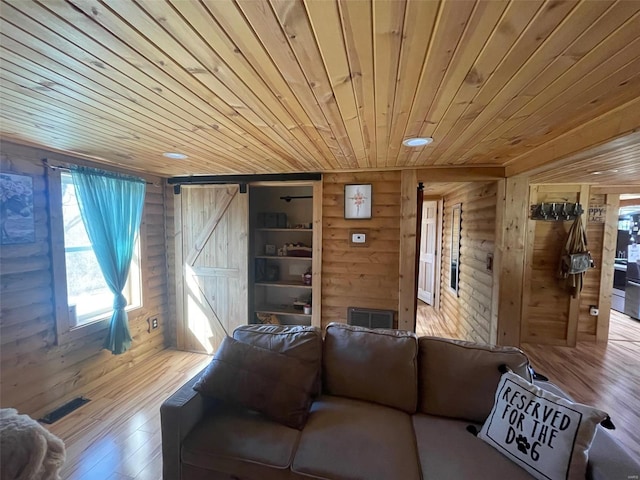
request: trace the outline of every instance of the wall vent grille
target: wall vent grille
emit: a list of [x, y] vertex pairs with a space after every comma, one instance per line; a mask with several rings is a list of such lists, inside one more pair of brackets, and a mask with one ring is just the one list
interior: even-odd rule
[[354, 307], [348, 307], [347, 323], [350, 325], [359, 326], [369, 328], [377, 328], [392, 329], [393, 327], [394, 311], [389, 310], [366, 309]]

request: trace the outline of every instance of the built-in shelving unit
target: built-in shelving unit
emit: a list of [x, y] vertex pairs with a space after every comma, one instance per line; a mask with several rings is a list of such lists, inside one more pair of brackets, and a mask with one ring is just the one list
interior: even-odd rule
[[[280, 324], [303, 325], [320, 325], [319, 304], [319, 271], [314, 272], [314, 267], [319, 270], [321, 235], [316, 229], [322, 222], [313, 201], [321, 202], [321, 195], [313, 196], [319, 182], [305, 182], [289, 185], [250, 185], [250, 269], [249, 306], [251, 322], [258, 323], [259, 317], [275, 316]], [[297, 255], [286, 254], [293, 244], [297, 247]]]

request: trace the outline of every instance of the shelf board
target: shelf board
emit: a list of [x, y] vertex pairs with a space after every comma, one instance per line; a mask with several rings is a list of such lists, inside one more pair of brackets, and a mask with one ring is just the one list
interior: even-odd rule
[[311, 289], [313, 285], [306, 285], [301, 282], [285, 281], [259, 281], [254, 284], [258, 285], [269, 286], [279, 287], [292, 288], [290, 287], [300, 288]]
[[312, 232], [313, 230], [314, 229], [302, 228], [275, 228], [261, 227], [255, 229], [258, 231], [281, 232]]
[[307, 317], [311, 317], [311, 314], [304, 314], [302, 310], [298, 310], [288, 305], [260, 305], [255, 307], [255, 311], [258, 313], [263, 313], [281, 315], [291, 315]]
[[270, 260], [274, 259], [283, 260], [300, 260], [311, 261], [313, 257], [303, 257], [289, 256], [267, 255], [258, 255], [254, 258], [270, 259]]

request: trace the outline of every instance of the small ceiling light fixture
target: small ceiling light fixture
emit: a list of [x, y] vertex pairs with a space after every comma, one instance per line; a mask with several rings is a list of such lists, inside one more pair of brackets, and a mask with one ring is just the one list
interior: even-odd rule
[[429, 137], [417, 137], [413, 138], [408, 138], [402, 141], [403, 145], [407, 146], [408, 147], [420, 147], [425, 146], [433, 142], [433, 138]]
[[589, 172], [593, 175], [599, 175], [603, 173], [602, 171], [592, 171], [594, 172]]
[[167, 158], [181, 160], [188, 158], [188, 156], [184, 154], [175, 152], [166, 152], [162, 154], [164, 155], [163, 156]]

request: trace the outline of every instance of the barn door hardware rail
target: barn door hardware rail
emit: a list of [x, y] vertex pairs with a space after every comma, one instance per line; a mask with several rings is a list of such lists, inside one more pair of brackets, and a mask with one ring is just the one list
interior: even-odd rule
[[566, 221], [573, 220], [577, 217], [583, 214], [584, 211], [580, 203], [553, 202], [531, 205], [531, 220], [556, 221]]
[[314, 197], [312, 196], [282, 196], [281, 195], [280, 200], [283, 200], [290, 204], [291, 200], [306, 199], [311, 199]]
[[181, 176], [172, 177], [167, 179], [167, 183], [174, 186], [174, 194], [180, 194], [180, 187], [183, 185], [206, 185], [229, 184], [236, 184], [240, 185], [240, 193], [246, 193], [247, 189], [247, 184], [254, 182], [266, 182], [271, 181], [275, 182], [294, 181], [313, 181], [322, 180], [322, 173], [289, 173], [287, 174], [249, 174], [227, 175], [203, 175]]

